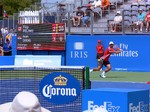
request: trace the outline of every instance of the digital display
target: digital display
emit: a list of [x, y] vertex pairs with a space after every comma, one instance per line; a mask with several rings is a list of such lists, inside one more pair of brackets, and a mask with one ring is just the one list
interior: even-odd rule
[[18, 24], [17, 29], [17, 50], [65, 50], [65, 32], [65, 25], [62, 23], [58, 23], [54, 24]]

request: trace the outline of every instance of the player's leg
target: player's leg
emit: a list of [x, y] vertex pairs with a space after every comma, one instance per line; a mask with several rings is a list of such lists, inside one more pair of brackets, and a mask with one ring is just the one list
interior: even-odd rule
[[112, 67], [111, 68], [111, 64], [107, 64], [105, 72], [106, 73], [110, 71]]
[[146, 33], [148, 30], [149, 26], [149, 22], [146, 22]]
[[103, 60], [102, 59], [98, 59], [98, 67], [97, 68], [93, 68], [92, 72], [93, 71], [100, 71], [102, 67], [103, 63]]
[[105, 74], [106, 73], [110, 71], [112, 67], [111, 66], [110, 62], [108, 61], [104, 61], [103, 63], [106, 67], [106, 68], [100, 75], [100, 77], [105, 78], [106, 77]]

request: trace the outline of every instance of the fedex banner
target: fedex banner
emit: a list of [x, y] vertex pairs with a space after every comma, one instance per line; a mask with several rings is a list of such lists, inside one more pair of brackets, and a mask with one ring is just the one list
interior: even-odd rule
[[109, 45], [109, 42], [112, 41], [120, 47], [124, 51], [119, 54], [115, 54], [111, 55], [110, 60], [111, 65], [112, 63], [112, 70], [135, 71], [150, 71], [150, 67], [149, 52], [150, 38], [149, 39], [148, 35], [97, 35], [93, 36], [81, 35], [71, 35], [67, 36], [66, 51], [66, 65], [75, 66], [88, 66], [91, 68], [93, 68], [97, 66], [96, 53], [96, 49], [97, 41], [100, 40], [101, 40], [105, 50]]
[[[82, 112], [94, 112], [94, 110], [97, 112], [96, 109], [98, 108], [102, 108], [106, 110], [105, 112], [149, 112], [149, 90], [135, 89], [126, 89], [120, 88], [122, 89], [114, 88], [97, 88], [99, 89], [95, 89], [83, 90], [82, 93]], [[102, 111], [98, 111], [100, 112]]]

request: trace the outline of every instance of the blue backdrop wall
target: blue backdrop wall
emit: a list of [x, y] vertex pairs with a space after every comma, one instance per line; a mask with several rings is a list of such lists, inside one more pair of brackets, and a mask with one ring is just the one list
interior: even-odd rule
[[123, 52], [117, 55], [116, 54], [111, 56], [110, 59], [110, 61], [112, 65], [112, 70], [116, 70], [135, 71], [150, 71], [150, 62], [149, 55], [150, 55], [149, 51], [150, 39], [149, 35], [97, 35], [93, 36], [81, 35], [69, 35], [67, 36], [66, 51], [66, 65], [83, 66], [89, 66], [92, 68], [97, 66], [96, 53], [96, 47], [97, 41], [99, 38], [104, 46], [105, 50], [108, 46], [109, 41], [113, 41], [116, 44], [122, 49], [123, 49]]
[[122, 50], [123, 48], [123, 52], [118, 55], [113, 55], [110, 57], [110, 61], [112, 65], [112, 70], [116, 70], [135, 71], [150, 71], [150, 64], [149, 54], [150, 56], [149, 50], [150, 40], [149, 35], [93, 35], [95, 36], [87, 35], [67, 35], [66, 40], [66, 51], [17, 51], [16, 48], [16, 38], [17, 37], [13, 36], [13, 47], [13, 51], [12, 56], [1, 56], [0, 59], [0, 65], [14, 65], [14, 61], [15, 55], [61, 55], [61, 65], [74, 66], [88, 66], [91, 68], [93, 68], [97, 66], [96, 53], [96, 48], [97, 40], [101, 40], [104, 46], [105, 50], [108, 46], [109, 41], [114, 41], [114, 43], [118, 45]]

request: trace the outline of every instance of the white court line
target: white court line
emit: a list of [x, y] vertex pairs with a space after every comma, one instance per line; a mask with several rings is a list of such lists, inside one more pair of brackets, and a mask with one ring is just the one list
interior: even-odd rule
[[125, 83], [145, 83], [146, 85], [146, 82], [137, 82], [125, 81], [120, 82], [122, 81], [108, 81], [96, 80], [91, 80], [91, 82], [111, 82], [112, 84], [112, 82]]
[[[73, 104], [67, 104], [65, 105], [66, 107], [73, 106], [80, 106], [82, 104], [80, 103], [77, 103]], [[57, 108], [55, 107], [60, 108], [64, 107], [65, 106], [63, 105], [58, 105], [60, 106], [56, 106], [46, 107], [48, 109]]]

